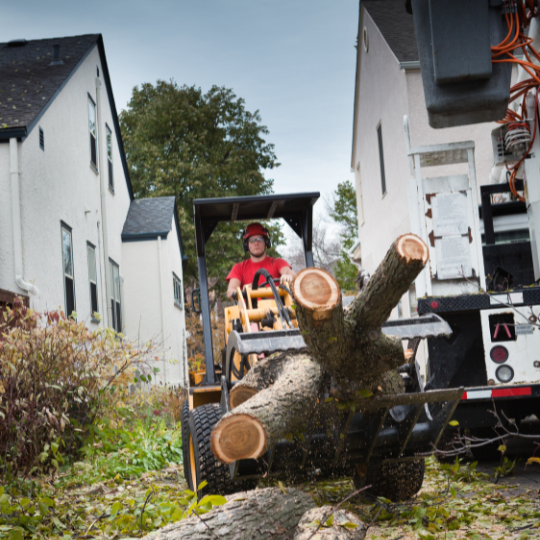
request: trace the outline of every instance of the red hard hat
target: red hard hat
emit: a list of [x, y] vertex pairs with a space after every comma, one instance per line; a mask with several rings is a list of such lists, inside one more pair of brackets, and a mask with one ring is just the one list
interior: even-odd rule
[[255, 222], [248, 225], [245, 230], [243, 238], [246, 240], [252, 236], [259, 235], [269, 238], [267, 229], [263, 225], [259, 223]]

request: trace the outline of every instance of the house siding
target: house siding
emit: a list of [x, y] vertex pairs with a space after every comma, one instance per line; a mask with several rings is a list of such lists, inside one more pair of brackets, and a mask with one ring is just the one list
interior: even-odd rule
[[10, 157], [9, 144], [0, 144], [0, 231], [0, 289], [11, 291], [19, 291], [15, 284], [15, 267], [13, 241], [12, 214], [11, 195], [10, 168]]
[[[103, 245], [100, 188], [100, 176], [90, 167], [90, 150], [88, 124], [88, 94], [96, 102], [96, 65], [103, 74], [97, 45], [92, 50], [41, 118], [38, 124], [19, 146], [20, 189], [24, 276], [27, 281], [33, 282], [40, 292], [39, 297], [33, 299], [35, 308], [39, 310], [64, 308], [64, 294], [60, 226], [61, 220], [72, 228], [75, 283], [76, 308], [78, 319], [92, 324], [87, 261], [87, 241], [96, 246], [99, 306], [102, 317], [105, 309], [105, 271], [109, 270], [103, 255]], [[107, 189], [107, 205], [109, 256], [118, 263], [122, 274], [122, 250], [120, 236], [130, 202], [117, 140], [113, 138], [113, 167], [117, 182], [114, 196]], [[102, 79], [101, 112], [98, 143], [102, 149], [102, 159], [106, 158], [105, 123], [112, 125], [112, 112]], [[2, 260], [2, 288], [23, 293], [15, 284], [13, 261], [5, 266]], [[13, 243], [10, 237], [9, 248], [1, 250], [3, 257], [13, 259]], [[45, 152], [39, 148], [39, 126], [44, 130]], [[1, 145], [2, 156], [9, 145]], [[11, 215], [8, 227], [12, 238]], [[9, 170], [9, 164], [1, 170]]]
[[[393, 240], [408, 228], [407, 189], [406, 181], [408, 168], [402, 116], [407, 113], [407, 94], [406, 75], [368, 13], [364, 9], [359, 30], [359, 36], [363, 35], [363, 26], [367, 29], [369, 37], [369, 47], [367, 53], [360, 39], [359, 45], [359, 75], [356, 89], [357, 93], [356, 142], [353, 167], [361, 180], [364, 216], [359, 228], [362, 256], [362, 267], [372, 272], [378, 265]], [[382, 195], [377, 130], [379, 123], [382, 127], [387, 195]]]
[[185, 334], [185, 312], [174, 304], [173, 272], [183, 281], [182, 265], [176, 228], [173, 217], [172, 228], [166, 239], [161, 239], [161, 253], [158, 240], [152, 240], [136, 242], [124, 242], [123, 246], [125, 270], [124, 288], [126, 292], [126, 334], [137, 338], [140, 343], [144, 344], [152, 340], [159, 360], [155, 364], [160, 370], [156, 378], [159, 383], [177, 386], [187, 386], [187, 377], [188, 373]]

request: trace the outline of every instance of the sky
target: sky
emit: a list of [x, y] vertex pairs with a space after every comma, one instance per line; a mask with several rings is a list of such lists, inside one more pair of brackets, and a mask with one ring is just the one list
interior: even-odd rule
[[[318, 191], [327, 199], [339, 182], [354, 179], [350, 167], [352, 136], [354, 86], [359, 0], [94, 0], [90, 3], [77, 0], [0, 0], [1, 42], [22, 38], [29, 40], [94, 33], [102, 33], [118, 112], [126, 107], [134, 87], [144, 82], [173, 79], [180, 85], [196, 85], [206, 92], [213, 85], [231, 87], [238, 96], [244, 98], [249, 111], [259, 110], [263, 123], [269, 130], [267, 141], [273, 143], [280, 167], [264, 174], [273, 180], [275, 193]], [[316, 206], [323, 210], [324, 202], [320, 201]]]

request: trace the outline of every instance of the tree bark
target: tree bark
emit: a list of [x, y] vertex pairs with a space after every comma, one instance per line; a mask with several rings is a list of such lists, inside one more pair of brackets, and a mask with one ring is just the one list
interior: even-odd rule
[[304, 269], [295, 278], [292, 288], [298, 322], [310, 354], [284, 355], [255, 364], [251, 373], [231, 391], [234, 409], [223, 417], [213, 430], [211, 438], [212, 451], [219, 460], [228, 463], [242, 459], [261, 457], [269, 447], [305, 424], [315, 409], [320, 410], [325, 397], [320, 395], [323, 385], [339, 401], [357, 401], [360, 405], [367, 389], [373, 394], [391, 395], [403, 392], [404, 384], [396, 368], [405, 362], [404, 350], [400, 340], [386, 336], [381, 331], [381, 326], [420, 272], [428, 259], [428, 248], [421, 239], [411, 234], [400, 236], [393, 244], [370, 281], [345, 311], [342, 306], [341, 291], [335, 279], [326, 271], [313, 268]]
[[285, 494], [280, 488], [267, 488], [245, 492], [241, 492], [227, 497], [228, 501], [225, 505], [216, 507], [209, 512], [200, 516], [194, 516], [169, 525], [144, 537], [145, 540], [214, 540], [218, 538], [222, 540], [284, 540], [293, 538], [296, 528], [304, 513], [316, 505], [308, 494], [298, 490], [288, 489]]
[[254, 365], [244, 378], [237, 382], [231, 390], [229, 397], [229, 402], [231, 409], [234, 409], [261, 391], [273, 385], [278, 378], [283, 369], [285, 363], [289, 361], [288, 357], [284, 354], [272, 355], [257, 362]]
[[275, 380], [274, 384], [262, 390], [227, 414], [218, 423], [211, 434], [211, 447], [214, 454], [221, 462], [228, 463], [241, 459], [258, 458], [266, 452], [268, 445], [283, 438], [305, 423], [314, 409], [318, 399], [322, 375], [320, 365], [305, 354], [299, 354], [292, 356], [284, 355], [280, 358], [281, 370], [272, 373]]
[[295, 489], [266, 488], [233, 494], [227, 497], [228, 502], [224, 505], [215, 507], [208, 513], [187, 518], [144, 536], [143, 540], [237, 540], [365, 540], [366, 528], [363, 522], [352, 512], [340, 509], [336, 510], [328, 506], [317, 508], [310, 495]]

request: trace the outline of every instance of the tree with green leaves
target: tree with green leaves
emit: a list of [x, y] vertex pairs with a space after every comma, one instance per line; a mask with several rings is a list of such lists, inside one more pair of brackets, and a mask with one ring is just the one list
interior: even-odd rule
[[[176, 197], [183, 244], [188, 260], [184, 271], [187, 281], [193, 283], [198, 280], [193, 215], [193, 199], [200, 198], [270, 194], [273, 190], [273, 180], [266, 178], [264, 172], [279, 166], [274, 150], [274, 145], [266, 142], [267, 128], [263, 125], [258, 110], [253, 113], [245, 109], [245, 100], [237, 97], [231, 89], [214, 86], [205, 94], [197, 87], [179, 86], [173, 81], [160, 81], [153, 85], [147, 82], [135, 88], [127, 108], [120, 116], [122, 135], [134, 190], [136, 198], [170, 196]], [[226, 287], [225, 277], [233, 264], [240, 261], [244, 256], [241, 238], [245, 222], [220, 223], [207, 244], [208, 273], [215, 292], [222, 296]], [[268, 223], [274, 247], [283, 244], [283, 236], [279, 225]], [[273, 256], [278, 255], [274, 248], [268, 253]]]
[[358, 269], [350, 259], [347, 253], [354, 245], [358, 237], [358, 221], [356, 191], [351, 181], [347, 180], [338, 184], [334, 194], [333, 204], [330, 210], [330, 215], [341, 227], [340, 235], [341, 245], [341, 250], [339, 258], [336, 263], [334, 269], [335, 276], [342, 290], [349, 291], [356, 289], [356, 280]]

